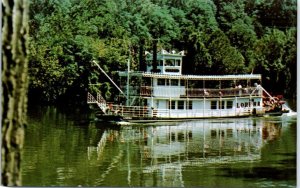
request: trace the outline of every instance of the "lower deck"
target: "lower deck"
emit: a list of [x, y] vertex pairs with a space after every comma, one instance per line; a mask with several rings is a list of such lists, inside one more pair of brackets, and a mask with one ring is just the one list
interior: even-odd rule
[[183, 110], [185, 111], [179, 110], [161, 109], [157, 109], [133, 107], [119, 106], [121, 107], [117, 107], [117, 110], [111, 110], [117, 115], [119, 115], [126, 118], [127, 119], [190, 119], [207, 118], [230, 117], [240, 117], [256, 115], [262, 115], [265, 113], [264, 112], [263, 108], [259, 107], [254, 108], [250, 107], [244, 108], [222, 109], [201, 109]]
[[144, 98], [144, 105], [134, 106], [111, 105], [108, 110], [108, 112], [117, 115], [121, 116], [128, 119], [190, 119], [205, 118], [228, 117], [241, 117], [255, 115], [262, 115], [265, 113], [262, 104], [262, 98], [258, 97], [252, 98], [246, 97], [241, 98], [229, 98], [199, 99], [185, 99], [187, 100], [180, 99]]

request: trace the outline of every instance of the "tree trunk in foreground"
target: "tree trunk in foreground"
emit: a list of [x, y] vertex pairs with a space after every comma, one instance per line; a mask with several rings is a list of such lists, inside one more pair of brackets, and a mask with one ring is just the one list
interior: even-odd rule
[[28, 4], [27, 0], [2, 0], [2, 11], [3, 15], [2, 20], [3, 24], [2, 31], [2, 97], [2, 148], [1, 152], [2, 158], [2, 185], [9, 186], [21, 186], [21, 152], [24, 140], [24, 126], [26, 122], [27, 96], [27, 71], [28, 67], [26, 48], [26, 37], [28, 33], [28, 28], [27, 24], [28, 18]]

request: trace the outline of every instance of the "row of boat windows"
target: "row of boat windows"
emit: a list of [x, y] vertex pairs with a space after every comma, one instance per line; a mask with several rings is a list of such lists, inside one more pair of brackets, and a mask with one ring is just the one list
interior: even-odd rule
[[[186, 109], [193, 109], [193, 101], [186, 101], [186, 103], [183, 101], [169, 101], [168, 105], [168, 109]], [[211, 109], [225, 109], [226, 106], [226, 109], [232, 109], [233, 105], [233, 101], [211, 101]]]
[[[175, 79], [170, 79], [172, 80], [166, 79], [158, 79], [157, 81], [157, 85], [164, 86], [169, 85], [174, 86], [178, 86], [179, 84], [179, 80]], [[180, 80], [180, 86], [184, 86], [185, 85], [184, 80]]]
[[211, 109], [232, 109], [233, 105], [233, 101], [211, 101]]
[[[176, 60], [172, 59], [165, 59], [165, 66], [180, 66], [181, 64], [181, 60], [179, 59]], [[157, 60], [157, 64], [158, 66], [162, 66], [164, 65], [163, 60], [159, 60], [158, 62]], [[148, 60], [147, 63], [148, 66], [152, 66], [152, 60]]]
[[183, 102], [185, 101], [169, 101], [168, 105], [168, 109], [194, 109], [192, 108], [193, 106], [193, 102], [191, 101], [186, 101], [186, 103]]
[[[193, 101], [186, 101], [186, 103], [183, 101], [169, 101], [168, 105], [168, 109], [188, 109], [193, 109]], [[210, 106], [211, 109], [232, 109], [233, 107], [233, 101], [211, 101]], [[238, 108], [243, 107], [250, 107], [250, 102], [245, 102], [243, 103], [237, 103], [236, 107]], [[257, 102], [253, 102], [253, 106], [260, 106], [260, 102], [259, 101]]]

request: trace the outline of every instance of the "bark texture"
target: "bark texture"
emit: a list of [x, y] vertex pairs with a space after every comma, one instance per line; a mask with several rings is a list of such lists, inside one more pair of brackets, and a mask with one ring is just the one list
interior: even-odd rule
[[28, 65], [26, 47], [26, 40], [28, 32], [28, 4], [27, 0], [2, 0], [2, 76], [2, 113], [2, 143], [1, 158], [2, 180], [2, 185], [9, 186], [21, 186], [21, 152], [24, 140], [24, 127], [26, 122], [27, 102], [27, 87], [28, 83], [27, 73]]

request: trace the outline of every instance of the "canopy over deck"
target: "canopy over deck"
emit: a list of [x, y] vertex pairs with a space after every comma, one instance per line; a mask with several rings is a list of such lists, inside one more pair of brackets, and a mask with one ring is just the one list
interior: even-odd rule
[[[153, 78], [171, 79], [190, 80], [261, 80], [261, 74], [250, 74], [230, 75], [174, 75], [157, 73], [141, 72], [130, 72], [130, 75], [133, 76], [139, 76]], [[126, 71], [122, 72], [119, 72], [119, 75], [122, 76], [127, 76], [128, 72]]]
[[171, 75], [155, 73], [143, 73], [143, 77], [163, 78], [168, 79], [172, 79], [191, 80], [246, 80], [255, 79], [257, 80], [261, 79], [261, 75], [259, 74], [252, 74], [234, 75]]

